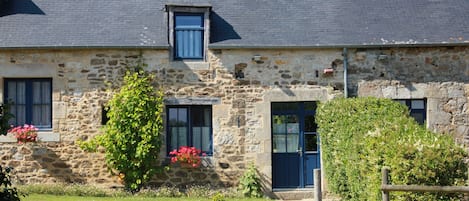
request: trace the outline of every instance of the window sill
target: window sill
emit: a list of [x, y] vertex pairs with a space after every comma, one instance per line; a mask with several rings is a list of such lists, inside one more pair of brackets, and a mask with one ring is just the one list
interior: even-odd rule
[[[60, 140], [60, 134], [58, 133], [54, 133], [51, 131], [39, 131], [38, 134], [38, 141], [41, 142], [59, 142]], [[8, 143], [12, 142], [16, 143], [17, 141], [13, 134], [9, 133], [6, 136], [2, 135], [0, 135], [0, 142], [8, 142]]]
[[204, 61], [200, 61], [180, 60], [175, 60], [170, 63], [171, 67], [175, 68], [176, 69], [183, 69], [200, 70], [209, 70], [209, 63]]

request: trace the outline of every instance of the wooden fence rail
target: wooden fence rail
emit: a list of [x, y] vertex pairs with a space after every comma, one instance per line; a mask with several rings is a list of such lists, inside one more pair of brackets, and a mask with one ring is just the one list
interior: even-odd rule
[[389, 173], [389, 169], [387, 168], [383, 168], [382, 171], [382, 183], [381, 187], [382, 195], [382, 200], [385, 201], [389, 201], [389, 194], [391, 191], [410, 192], [435, 192], [456, 193], [469, 193], [469, 187], [467, 186], [435, 186], [413, 185], [390, 185], [388, 179]]

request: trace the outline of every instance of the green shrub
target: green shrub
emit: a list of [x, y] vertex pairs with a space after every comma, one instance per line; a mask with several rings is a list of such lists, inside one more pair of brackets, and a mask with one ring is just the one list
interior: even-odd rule
[[[455, 144], [451, 136], [432, 133], [416, 123], [409, 115], [406, 107], [394, 101], [388, 99], [366, 98], [354, 98], [350, 99], [337, 99], [319, 105], [316, 118], [319, 128], [325, 172], [329, 185], [330, 190], [340, 195], [346, 200], [380, 200], [381, 168], [387, 165], [390, 169], [390, 180], [391, 184], [414, 185], [463, 185], [466, 177], [467, 167], [464, 161], [467, 154], [461, 147]], [[458, 195], [454, 195], [422, 193], [406, 193], [392, 192], [392, 200], [446, 200], [459, 199]]]
[[221, 193], [220, 192], [216, 193], [216, 194], [212, 196], [212, 201], [224, 201], [226, 200], [224, 195]]
[[10, 104], [4, 103], [0, 103], [0, 135], [6, 135], [8, 131], [10, 128], [9, 120], [14, 117], [10, 112], [9, 114]]
[[0, 165], [0, 201], [20, 201], [20, 196], [21, 196], [18, 192], [17, 188], [12, 186], [10, 174], [12, 169], [8, 167], [4, 168]]
[[254, 165], [255, 164], [250, 164], [250, 165], [243, 175], [240, 179], [239, 189], [241, 190], [244, 196], [249, 197], [254, 197], [259, 198], [257, 197], [262, 197], [262, 192], [260, 180], [258, 173]]
[[158, 168], [158, 157], [162, 143], [161, 134], [163, 126], [162, 111], [163, 113], [163, 94], [153, 86], [153, 76], [143, 70], [144, 64], [140, 62], [134, 67], [135, 71], [128, 71], [124, 78], [124, 83], [118, 92], [116, 92], [108, 104], [109, 109], [107, 115], [109, 120], [104, 128], [104, 134], [99, 135], [87, 142], [79, 142], [80, 146], [87, 151], [96, 151], [96, 146], [101, 146], [105, 148], [105, 155], [107, 164], [110, 169], [117, 171], [117, 174], [122, 175], [126, 190], [134, 193], [139, 191], [143, 186], [158, 170], [162, 170], [162, 168]]

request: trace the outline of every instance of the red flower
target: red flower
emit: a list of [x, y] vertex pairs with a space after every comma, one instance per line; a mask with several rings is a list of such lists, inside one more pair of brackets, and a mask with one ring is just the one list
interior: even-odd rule
[[37, 140], [37, 133], [38, 129], [32, 125], [25, 124], [24, 126], [19, 126], [11, 128], [8, 132], [10, 133], [14, 133], [15, 139], [16, 137], [19, 144], [20, 144], [28, 142], [36, 142]]
[[205, 156], [207, 155], [200, 150], [194, 147], [182, 146], [177, 150], [172, 150], [169, 154], [171, 157], [171, 163], [178, 163], [178, 162], [182, 165], [195, 168], [199, 167], [201, 163], [201, 156]]

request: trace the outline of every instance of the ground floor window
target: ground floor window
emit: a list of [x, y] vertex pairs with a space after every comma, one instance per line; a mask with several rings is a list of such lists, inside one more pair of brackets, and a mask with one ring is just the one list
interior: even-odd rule
[[407, 106], [410, 112], [410, 114], [419, 124], [424, 125], [424, 124], [426, 120], [426, 100], [424, 99], [401, 99], [399, 100], [395, 100], [402, 104]]
[[181, 146], [193, 146], [203, 151], [208, 155], [212, 155], [212, 106], [203, 105], [199, 105], [195, 106], [167, 106], [167, 141], [168, 153], [173, 150], [177, 149]]
[[5, 91], [4, 101], [10, 103], [10, 113], [14, 115], [14, 116], [9, 123], [15, 125], [31, 124], [40, 129], [48, 129], [52, 128], [52, 79], [46, 78], [33, 78], [35, 79], [27, 78], [8, 78], [4, 80], [4, 93]]

